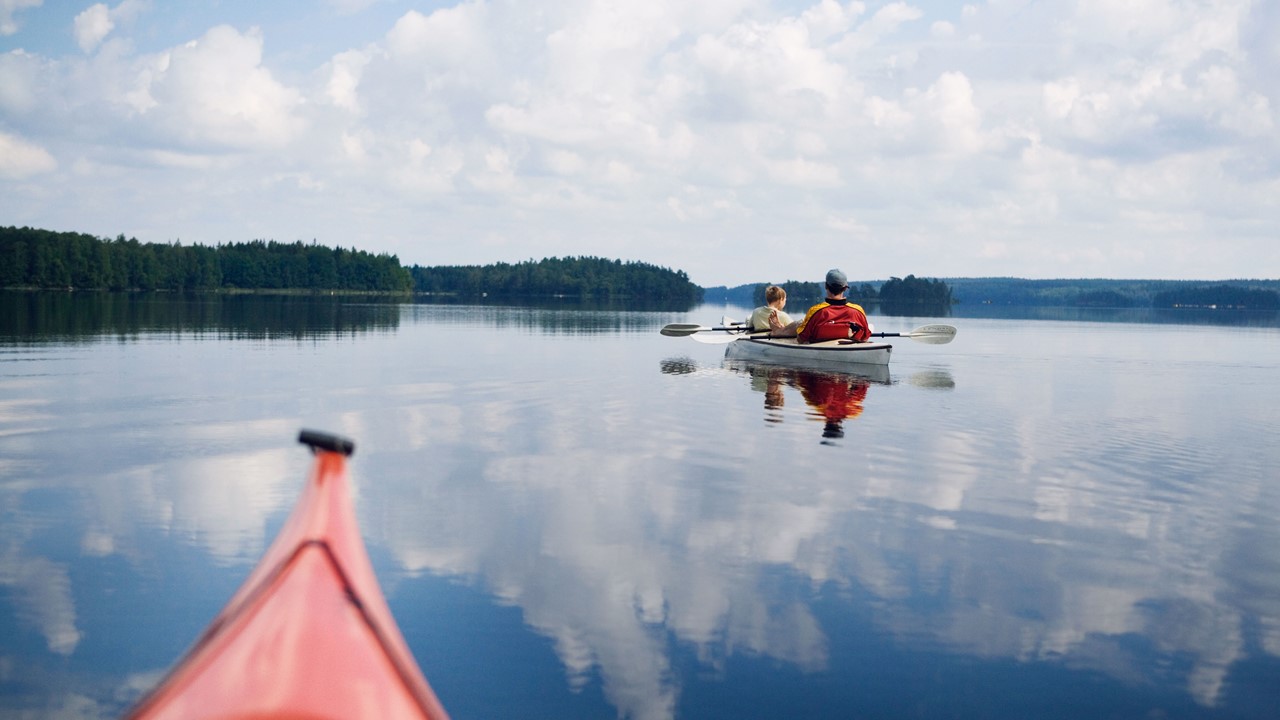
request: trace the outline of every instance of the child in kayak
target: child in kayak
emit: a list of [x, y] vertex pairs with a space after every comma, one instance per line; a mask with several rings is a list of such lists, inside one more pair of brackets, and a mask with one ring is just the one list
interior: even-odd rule
[[753, 332], [769, 331], [771, 337], [790, 337], [796, 334], [796, 324], [783, 310], [786, 303], [786, 293], [784, 289], [775, 285], [769, 285], [765, 291], [766, 304], [755, 309], [746, 323]]

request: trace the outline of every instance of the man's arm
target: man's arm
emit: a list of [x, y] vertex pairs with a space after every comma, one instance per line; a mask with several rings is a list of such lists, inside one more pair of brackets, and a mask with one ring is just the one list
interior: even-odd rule
[[[825, 302], [814, 306], [809, 309], [804, 317], [796, 327], [796, 335], [798, 343], [809, 343], [812, 339], [812, 325], [810, 321], [817, 312], [829, 305]], [[808, 334], [805, 333], [808, 329]]]

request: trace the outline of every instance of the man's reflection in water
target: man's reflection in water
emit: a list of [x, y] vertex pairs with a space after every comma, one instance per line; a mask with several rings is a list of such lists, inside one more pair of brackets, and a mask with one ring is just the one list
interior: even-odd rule
[[[863, 410], [863, 404], [871, 384], [891, 385], [888, 367], [863, 365], [856, 372], [841, 372], [731, 360], [720, 367], [734, 373], [749, 376], [752, 390], [764, 394], [765, 422], [780, 423], [785, 419], [785, 388], [790, 387], [798, 390], [808, 407], [824, 420], [821, 443], [830, 444], [844, 437], [844, 421], [859, 416]], [[695, 374], [712, 368], [701, 367], [690, 358], [667, 358], [660, 363], [662, 373], [673, 375]], [[955, 386], [946, 371], [937, 371], [930, 385], [950, 388]]]
[[842, 375], [817, 373], [798, 371], [795, 376], [795, 383], [808, 405], [821, 413], [825, 421], [822, 435], [825, 440], [844, 438], [843, 424], [843, 420], [857, 417], [862, 413], [863, 405], [870, 383], [866, 378], [854, 375]]

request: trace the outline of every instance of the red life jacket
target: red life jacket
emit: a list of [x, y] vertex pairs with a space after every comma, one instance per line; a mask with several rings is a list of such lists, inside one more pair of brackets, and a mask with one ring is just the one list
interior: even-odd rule
[[[847, 300], [829, 300], [812, 307], [798, 328], [797, 337], [800, 343], [810, 343], [836, 339], [851, 338], [858, 342], [866, 342], [870, 337], [869, 322], [862, 307]], [[850, 335], [850, 323], [855, 323], [859, 326]]]

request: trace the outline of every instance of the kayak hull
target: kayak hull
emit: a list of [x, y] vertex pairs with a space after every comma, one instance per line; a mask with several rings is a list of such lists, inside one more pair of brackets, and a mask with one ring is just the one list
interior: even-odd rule
[[291, 516], [250, 576], [178, 664], [126, 717], [135, 718], [355, 717], [444, 719], [448, 716], [424, 678], [397, 627], [378, 584], [362, 540], [349, 494], [344, 453], [312, 446], [317, 451], [312, 473]]
[[832, 367], [841, 367], [850, 365], [885, 366], [889, 364], [893, 346], [888, 343], [853, 343], [848, 341], [834, 340], [809, 344], [798, 344], [794, 338], [743, 337], [735, 340], [726, 347], [726, 358], [737, 360], [755, 360], [783, 364], [794, 362]]

